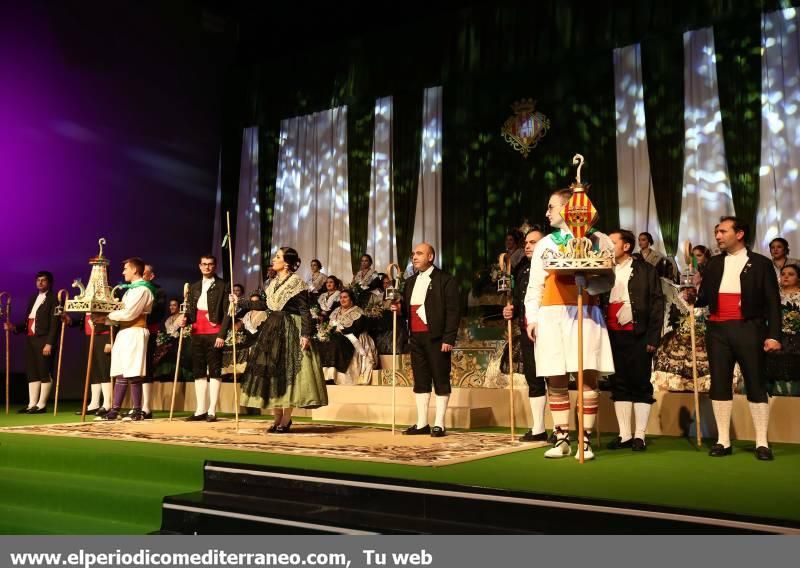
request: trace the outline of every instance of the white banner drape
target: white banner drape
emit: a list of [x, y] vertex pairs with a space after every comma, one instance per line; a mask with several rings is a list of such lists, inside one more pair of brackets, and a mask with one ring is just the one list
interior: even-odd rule
[[284, 245], [297, 249], [303, 261], [299, 273], [305, 279], [310, 273], [310, 261], [316, 257], [323, 263], [325, 273], [348, 280], [353, 272], [350, 251], [347, 151], [347, 107], [339, 107], [312, 114], [288, 119], [281, 121], [280, 142], [272, 239], [273, 252]]
[[776, 237], [782, 237], [789, 242], [791, 256], [796, 258], [800, 250], [800, 234], [797, 217], [800, 210], [800, 149], [800, 115], [800, 35], [798, 14], [794, 7], [762, 15], [762, 149], [759, 188], [759, 204], [757, 213], [754, 249], [769, 256], [768, 242]]
[[[694, 244], [702, 244], [715, 249], [714, 228], [721, 216], [734, 214], [734, 210], [726, 160], [718, 92], [713, 29], [709, 27], [684, 33], [685, 152], [681, 217], [678, 238], [678, 252], [687, 238]], [[683, 266], [682, 254], [678, 253], [676, 260]]]
[[373, 256], [376, 270], [383, 271], [388, 263], [397, 263], [394, 204], [392, 135], [393, 121], [393, 97], [385, 97], [376, 100], [371, 173], [369, 209], [368, 217], [367, 252]]
[[441, 207], [442, 179], [441, 165], [442, 157], [442, 94], [443, 90], [441, 86], [425, 89], [424, 93], [421, 154], [419, 180], [412, 246], [424, 241], [432, 245], [436, 252], [435, 265], [442, 266], [441, 233], [442, 211]]
[[248, 127], [243, 130], [236, 230], [234, 245], [234, 281], [243, 285], [247, 294], [262, 286], [263, 278], [261, 271], [262, 260], [261, 253], [261, 233], [259, 191], [259, 167], [258, 158], [259, 150], [259, 127]]
[[620, 226], [630, 230], [637, 235], [642, 232], [649, 232], [654, 238], [653, 248], [663, 252], [665, 248], [657, 214], [650, 169], [644, 108], [641, 55], [641, 48], [639, 44], [614, 49], [613, 56], [615, 80], [616, 140], [619, 210]]

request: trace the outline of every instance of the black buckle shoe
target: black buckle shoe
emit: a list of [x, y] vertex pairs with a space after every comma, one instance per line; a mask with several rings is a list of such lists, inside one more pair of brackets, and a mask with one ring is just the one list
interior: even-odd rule
[[606, 445], [607, 449], [612, 450], [617, 450], [621, 449], [632, 448], [633, 444], [633, 438], [627, 440], [623, 442], [620, 436], [619, 436]]
[[206, 419], [207, 422], [216, 422], [217, 420], [217, 419], [216, 415], [212, 414], [209, 414]]
[[31, 409], [36, 407], [30, 407], [32, 408], [26, 407], [22, 407], [16, 412], [19, 414], [28, 414]]
[[103, 407], [101, 407], [95, 412], [95, 416], [99, 417], [103, 417], [107, 415], [109, 412], [109, 410]]
[[714, 457], [721, 457], [733, 454], [732, 453], [732, 446], [724, 447], [722, 444], [716, 443], [711, 446], [711, 448], [709, 452], [709, 456]]
[[434, 426], [430, 433], [430, 436], [435, 438], [439, 437], [443, 437], [446, 436], [446, 431], [443, 427]]
[[759, 446], [755, 449], [756, 459], [763, 461], [770, 461], [774, 460], [774, 456], [771, 448], [763, 446]]
[[42, 408], [34, 407], [26, 412], [28, 413], [26, 414], [43, 414], [47, 413], [47, 408], [45, 407]]
[[637, 452], [646, 451], [646, 444], [644, 440], [640, 438], [633, 438], [631, 450]]
[[266, 429], [266, 433], [274, 433], [276, 432], [278, 427], [279, 427], [279, 423], [273, 423], [270, 427]]
[[520, 441], [527, 442], [547, 442], [549, 438], [547, 433], [548, 432], [544, 431], [538, 434], [533, 434], [531, 429], [524, 434], [524, 435], [520, 437]]
[[429, 424], [421, 428], [417, 428], [416, 425], [413, 425], [404, 431], [403, 430], [403, 435], [427, 435], [431, 434], [431, 430]]
[[278, 425], [275, 431], [275, 433], [281, 434], [288, 433], [289, 433], [290, 429], [292, 425], [292, 421], [291, 420], [285, 425]]
[[204, 414], [197, 415], [193, 415], [186, 418], [185, 417], [185, 421], [190, 421], [188, 422], [197, 421], [205, 421], [207, 418], [207, 413], [202, 413]]

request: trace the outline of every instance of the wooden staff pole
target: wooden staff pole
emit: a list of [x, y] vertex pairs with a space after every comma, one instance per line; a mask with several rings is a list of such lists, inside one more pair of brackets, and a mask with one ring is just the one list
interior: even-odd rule
[[584, 464], [584, 398], [583, 394], [584, 380], [583, 355], [583, 293], [585, 281], [585, 276], [580, 275], [576, 277], [577, 290], [578, 332], [578, 372], [577, 389], [578, 423], [579, 463]]
[[[58, 401], [59, 395], [60, 380], [62, 365], [63, 344], [64, 340], [65, 326], [63, 321], [60, 321], [61, 325], [58, 353], [56, 376], [56, 385], [54, 397], [54, 409], [53, 416], [57, 416]], [[63, 314], [63, 308], [66, 301], [69, 297], [67, 290], [60, 289], [57, 296], [60, 308], [60, 314]]]
[[[231, 318], [232, 332], [232, 350], [233, 368], [235, 424], [237, 433], [239, 433], [239, 397], [237, 377], [236, 337], [235, 318], [236, 308], [236, 304], [231, 304], [229, 310]], [[233, 246], [230, 228], [230, 212], [226, 211], [227, 230], [226, 239], [229, 255], [229, 274], [230, 278], [231, 292], [233, 291], [234, 282], [233, 261]]]
[[[171, 397], [169, 421], [172, 421], [174, 409], [177, 385], [181, 364], [181, 359], [184, 331], [184, 327], [179, 327], [179, 339], [177, 352], [176, 365], [173, 382], [173, 387]], [[189, 283], [184, 283], [184, 301], [180, 308], [181, 317], [184, 317], [187, 309], [188, 303]]]

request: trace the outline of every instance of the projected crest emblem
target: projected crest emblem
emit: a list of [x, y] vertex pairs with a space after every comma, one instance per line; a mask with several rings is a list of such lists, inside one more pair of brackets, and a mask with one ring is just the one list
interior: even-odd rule
[[523, 99], [512, 104], [511, 107], [515, 114], [506, 120], [501, 130], [502, 136], [513, 148], [521, 153], [526, 158], [530, 152], [544, 136], [550, 127], [550, 120], [543, 114], [535, 110], [536, 102], [532, 99]]

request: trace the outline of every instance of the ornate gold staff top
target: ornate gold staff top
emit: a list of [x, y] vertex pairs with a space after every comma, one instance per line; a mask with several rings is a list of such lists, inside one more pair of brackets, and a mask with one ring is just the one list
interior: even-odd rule
[[573, 164], [578, 166], [577, 170], [576, 181], [570, 185], [573, 194], [564, 206], [561, 213], [569, 230], [574, 238], [570, 239], [559, 251], [547, 250], [542, 257], [545, 270], [561, 274], [571, 274], [589, 271], [593, 274], [613, 270], [613, 256], [610, 250], [593, 250], [593, 243], [589, 237], [592, 227], [596, 222], [599, 214], [586, 193], [590, 185], [581, 182], [581, 170], [584, 163], [583, 155], [577, 154], [573, 157]]
[[65, 311], [99, 313], [109, 313], [117, 309], [121, 305], [114, 297], [108, 282], [107, 271], [109, 260], [103, 256], [103, 246], [107, 243], [103, 237], [98, 240], [99, 249], [98, 255], [89, 259], [89, 263], [92, 268], [87, 286], [83, 285], [80, 279], [74, 280], [72, 287], [80, 289], [79, 294], [65, 303]]
[[394, 263], [387, 264], [386, 273], [390, 279], [390, 284], [385, 291], [384, 299], [394, 302], [400, 300], [401, 296], [399, 286], [399, 278], [402, 272], [399, 266]]

